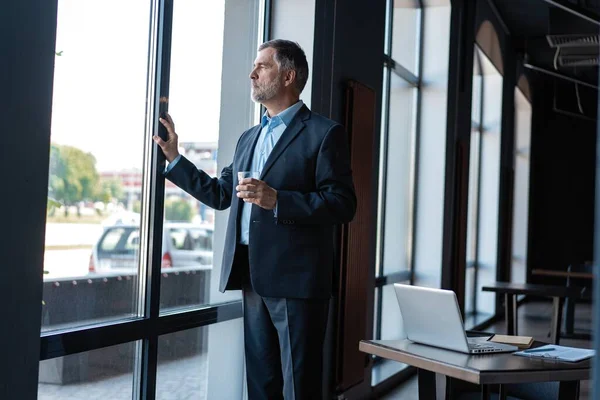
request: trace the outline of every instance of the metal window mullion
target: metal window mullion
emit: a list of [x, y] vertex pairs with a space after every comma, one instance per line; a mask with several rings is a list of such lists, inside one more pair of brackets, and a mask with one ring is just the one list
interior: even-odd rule
[[405, 281], [410, 281], [410, 271], [404, 270], [387, 275], [379, 277], [375, 280], [375, 287], [382, 287], [396, 283], [407, 282]]
[[410, 237], [411, 242], [409, 247], [410, 251], [409, 261], [410, 275], [410, 284], [414, 286], [415, 278], [415, 263], [417, 224], [418, 202], [418, 182], [420, 155], [421, 122], [422, 100], [422, 85], [423, 63], [424, 43], [423, 39], [425, 20], [425, 9], [421, 1], [419, 1], [420, 11], [420, 25], [418, 59], [418, 83], [416, 99], [416, 107], [414, 121], [415, 125], [413, 134], [412, 151], [412, 178], [411, 197], [412, 203], [409, 214], [411, 220], [410, 224], [411, 228]]
[[419, 4], [418, 11], [419, 16], [418, 21], [419, 25], [417, 28], [418, 31], [415, 46], [415, 51], [417, 52], [416, 61], [417, 64], [415, 69], [418, 75], [417, 77], [420, 78], [422, 74], [422, 43], [424, 19], [423, 14], [424, 16], [424, 8], [421, 1], [419, 0], [418, 3]]
[[260, 0], [259, 7], [259, 14], [258, 27], [259, 31], [263, 31], [259, 35], [258, 41], [258, 45], [262, 44], [262, 43], [272, 39], [272, 25], [271, 21], [272, 15], [272, 0]]
[[382, 315], [382, 309], [383, 287], [376, 287], [375, 289], [376, 297], [375, 302], [376, 300], [376, 319], [375, 334], [374, 336], [376, 340], [381, 340], [382, 322], [381, 313]]
[[[387, 176], [387, 147], [389, 131], [389, 113], [391, 72], [389, 68], [384, 68], [384, 74], [382, 108], [382, 122], [380, 150], [380, 173], [379, 177], [377, 231], [376, 268], [376, 279], [382, 277], [384, 273], [383, 264], [383, 250], [385, 242], [384, 234], [385, 232], [385, 216]], [[382, 307], [383, 289], [376, 286], [376, 312], [375, 337], [379, 339], [381, 336], [382, 317], [381, 319]]]
[[184, 330], [202, 327], [221, 322], [242, 318], [242, 307], [241, 300], [187, 310], [179, 310], [164, 314], [156, 320], [134, 318], [107, 322], [82, 329], [67, 329], [41, 335], [40, 360], [46, 360], [99, 349], [124, 343], [141, 340], [153, 336], [158, 336]]
[[392, 0], [386, 0], [386, 12], [385, 29], [384, 33], [385, 37], [384, 46], [384, 55], [391, 56], [392, 49], [393, 31], [392, 25], [393, 17], [393, 4]]
[[380, 151], [378, 201], [376, 251], [376, 264], [375, 269], [377, 278], [383, 275], [383, 250], [385, 242], [384, 234], [385, 232], [385, 216], [387, 176], [387, 159], [388, 151], [387, 147], [389, 132], [389, 112], [391, 76], [389, 68], [384, 68], [384, 74], [382, 108], [382, 125], [380, 139]]
[[140, 280], [145, 283], [145, 290], [143, 294], [143, 317], [149, 320], [150, 335], [146, 336], [136, 352], [141, 363], [137, 363], [133, 399], [155, 400], [158, 345], [158, 337], [156, 328], [160, 311], [160, 291], [165, 179], [162, 173], [165, 163], [164, 156], [157, 146], [151, 142], [151, 136], [156, 132], [164, 138], [166, 134], [165, 129], [158, 122], [159, 115], [168, 110], [171, 45], [173, 10], [173, 0], [154, 0], [153, 5], [152, 21], [153, 45], [150, 52], [154, 65], [149, 65], [149, 74], [152, 80], [149, 84], [147, 103], [148, 104], [146, 126], [146, 143], [152, 143], [145, 155], [145, 168], [149, 170], [144, 177], [142, 192], [143, 215], [146, 219], [140, 230], [143, 234], [140, 247], [145, 252], [141, 260], [146, 261], [140, 265]]
[[481, 79], [480, 92], [479, 125], [479, 136], [477, 156], [477, 188], [476, 199], [475, 222], [476, 230], [475, 228], [474, 265], [473, 292], [472, 296], [473, 302], [473, 313], [478, 314], [477, 305], [477, 298], [478, 290], [477, 290], [479, 270], [479, 253], [480, 243], [479, 243], [481, 223], [480, 219], [481, 203], [481, 190], [482, 168], [482, 154], [484, 126], [484, 91], [485, 82], [481, 59], [477, 51], [475, 51], [475, 57], [478, 63]]
[[391, 69], [394, 73], [409, 83], [412, 87], [418, 87], [420, 83], [419, 78], [406, 68], [389, 56], [384, 54], [384, 65]]
[[[258, 13], [258, 23], [256, 49], [258, 50], [261, 44], [271, 39], [272, 31], [272, 23], [271, 19], [273, 14], [272, 11], [273, 4], [272, 0], [259, 0]], [[255, 103], [254, 106], [253, 118], [251, 123], [255, 125], [260, 123], [261, 117], [267, 109], [260, 103]]]

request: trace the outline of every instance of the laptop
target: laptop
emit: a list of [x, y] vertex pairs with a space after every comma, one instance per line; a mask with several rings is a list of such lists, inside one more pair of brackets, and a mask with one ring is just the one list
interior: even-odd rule
[[398, 284], [394, 284], [394, 286], [404, 323], [404, 328], [408, 339], [416, 343], [472, 354], [511, 352], [519, 349], [515, 346], [487, 341], [487, 337], [479, 338], [467, 338], [455, 293], [453, 291]]

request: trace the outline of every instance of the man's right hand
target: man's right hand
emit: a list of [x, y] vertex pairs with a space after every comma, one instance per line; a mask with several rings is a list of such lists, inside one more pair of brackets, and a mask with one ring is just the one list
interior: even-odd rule
[[178, 148], [178, 137], [175, 132], [175, 128], [174, 123], [170, 115], [167, 113], [166, 115], [167, 119], [159, 118], [159, 120], [165, 127], [167, 131], [169, 140], [165, 141], [158, 136], [157, 135], [153, 136], [153, 139], [158, 145], [162, 150], [167, 160], [171, 162], [179, 155]]

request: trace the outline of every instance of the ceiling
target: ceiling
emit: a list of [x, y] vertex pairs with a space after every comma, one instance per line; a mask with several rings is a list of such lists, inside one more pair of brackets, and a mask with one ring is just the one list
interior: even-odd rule
[[[599, 53], [598, 38], [600, 31], [600, 25], [575, 15], [563, 8], [568, 8], [600, 23], [600, 0], [488, 0], [494, 5], [512, 37], [514, 47], [525, 55], [526, 63], [584, 81], [594, 85], [598, 84], [598, 57]], [[585, 35], [582, 41], [578, 41], [573, 45], [572, 37], [563, 35]], [[560, 50], [557, 46], [552, 47], [549, 42], [549, 34], [551, 40], [560, 44]]]

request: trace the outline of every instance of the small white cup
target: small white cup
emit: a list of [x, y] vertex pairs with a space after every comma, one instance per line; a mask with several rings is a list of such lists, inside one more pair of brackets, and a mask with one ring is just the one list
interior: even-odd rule
[[[259, 179], [260, 177], [260, 173], [257, 171], [239, 171], [238, 174], [238, 185], [240, 181], [241, 182], [242, 179], [249, 178]], [[240, 192], [245, 192], [247, 193], [249, 191], [242, 191]]]
[[242, 179], [249, 178], [259, 179], [260, 177], [260, 173], [257, 171], [239, 171], [238, 174], [238, 182], [242, 180]]

